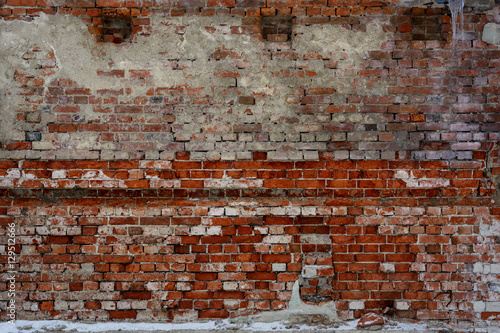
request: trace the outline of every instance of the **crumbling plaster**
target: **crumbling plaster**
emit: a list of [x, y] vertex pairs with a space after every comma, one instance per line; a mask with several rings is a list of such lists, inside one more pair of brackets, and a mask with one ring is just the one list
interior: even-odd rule
[[[354, 89], [359, 93], [375, 95], [385, 94], [387, 89], [385, 79], [369, 82], [365, 79], [356, 79], [350, 74], [362, 68], [364, 52], [378, 49], [391, 37], [376, 20], [367, 24], [366, 32], [349, 30], [339, 26], [331, 25], [297, 26], [295, 39], [287, 46], [297, 56], [290, 59], [270, 59], [266, 53], [270, 46], [268, 42], [253, 40], [246, 34], [230, 34], [230, 27], [241, 25], [241, 17], [225, 17], [223, 23], [217, 18], [184, 17], [174, 18], [152, 17], [153, 33], [149, 36], [135, 36], [134, 42], [117, 45], [96, 42], [81, 19], [69, 16], [42, 15], [31, 22], [18, 21], [0, 22], [0, 36], [3, 46], [0, 52], [0, 87], [3, 93], [1, 105], [2, 115], [0, 126], [1, 140], [24, 140], [24, 131], [41, 130], [44, 142], [51, 138], [43, 130], [56, 117], [41, 104], [38, 112], [42, 114], [42, 122], [34, 125], [16, 122], [16, 105], [23, 105], [25, 97], [19, 93], [18, 84], [12, 80], [16, 69], [31, 69], [34, 76], [43, 74], [22, 56], [37, 46], [41, 51], [54, 53], [56, 65], [52, 72], [44, 73], [43, 91], [58, 79], [69, 79], [90, 90], [130, 88], [129, 92], [118, 99], [121, 104], [133, 103], [134, 97], [143, 96], [153, 87], [184, 87], [203, 88], [199, 95], [214, 99], [215, 103], [209, 106], [185, 105], [182, 112], [174, 113], [176, 117], [174, 124], [180, 124], [183, 128], [182, 140], [200, 132], [203, 125], [198, 119], [210, 118], [212, 124], [262, 123], [264, 132], [274, 133], [278, 139], [286, 133], [293, 134], [297, 120], [303, 124], [314, 122], [309, 115], [301, 115], [293, 105], [286, 103], [286, 97], [298, 88], [332, 87], [339, 93], [336, 103], [345, 104], [347, 99], [341, 95]], [[57, 133], [52, 140], [77, 143], [68, 149], [115, 149], [114, 145], [97, 142], [95, 133]], [[312, 52], [327, 59], [337, 60], [339, 72], [325, 68], [322, 61], [309, 60], [307, 70], [313, 72], [312, 76], [301, 75], [300, 60]], [[247, 95], [259, 96], [254, 106], [238, 105], [236, 94], [218, 95], [217, 88], [235, 87]], [[379, 115], [362, 115], [352, 114], [336, 120], [357, 123], [377, 123]], [[92, 104], [80, 105], [80, 119], [99, 123], [101, 115], [94, 113]], [[240, 55], [240, 59], [215, 60], [209, 56], [218, 49], [230, 50]], [[128, 76], [128, 70], [150, 70], [152, 77], [136, 81]], [[125, 78], [98, 77], [96, 71], [125, 70]], [[271, 142], [254, 142], [254, 150], [277, 150], [276, 144]], [[180, 70], [164, 66], [169, 58], [184, 62], [186, 69]], [[214, 72], [243, 70], [241, 77], [218, 77]], [[175, 139], [171, 136], [152, 137], [152, 140], [171, 141]], [[325, 148], [325, 143], [317, 142], [315, 148], [320, 150]], [[177, 27], [186, 27], [183, 34], [176, 33]], [[215, 27], [215, 32], [210, 32], [204, 27]], [[285, 72], [292, 73], [287, 78]]]

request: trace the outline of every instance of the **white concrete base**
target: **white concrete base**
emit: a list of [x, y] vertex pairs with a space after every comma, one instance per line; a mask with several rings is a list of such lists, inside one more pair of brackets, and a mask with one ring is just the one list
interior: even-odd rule
[[338, 316], [334, 302], [332, 301], [320, 303], [318, 305], [308, 304], [301, 300], [300, 295], [300, 289], [298, 281], [296, 281], [293, 286], [291, 299], [289, 303], [289, 309], [280, 311], [276, 311], [266, 312], [252, 316], [236, 318], [230, 321], [234, 323], [257, 322], [267, 322], [286, 321], [294, 316], [301, 315], [321, 315], [327, 317], [330, 322], [339, 322], [340, 320]]
[[482, 35], [482, 41], [492, 44], [496, 45], [500, 45], [500, 25], [499, 25], [495, 23], [487, 23], [484, 27]]

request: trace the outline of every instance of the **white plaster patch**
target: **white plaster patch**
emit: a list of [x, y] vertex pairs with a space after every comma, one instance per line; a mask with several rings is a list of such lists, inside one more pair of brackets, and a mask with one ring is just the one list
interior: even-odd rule
[[381, 271], [386, 272], [395, 272], [395, 266], [394, 264], [386, 263], [381, 263], [380, 266]]
[[302, 277], [307, 278], [314, 278], [318, 277], [318, 271], [331, 268], [331, 266], [321, 265], [304, 265], [302, 271]]
[[207, 264], [202, 264], [202, 271], [211, 272], [224, 272], [225, 270], [225, 264], [221, 263], [205, 263]]
[[153, 188], [180, 188], [181, 186], [181, 181], [179, 180], [171, 180], [155, 179], [151, 179], [150, 182], [150, 187]]
[[496, 45], [500, 45], [500, 25], [492, 22], [485, 24], [482, 34], [482, 41], [492, 44]]
[[271, 215], [278, 216], [286, 215], [285, 214], [286, 208], [284, 207], [272, 207], [271, 210]]
[[209, 235], [222, 235], [222, 227], [220, 226], [211, 226], [206, 228], [206, 233]]
[[492, 264], [491, 267], [491, 273], [494, 274], [500, 274], [500, 264]]
[[226, 206], [225, 211], [227, 216], [238, 216], [239, 214], [239, 208], [227, 207]]
[[301, 242], [307, 244], [331, 244], [331, 240], [329, 235], [325, 234], [306, 234], [300, 236]]
[[224, 304], [225, 308], [231, 308], [239, 306], [240, 302], [239, 300], [224, 300]]
[[55, 179], [62, 179], [66, 178], [66, 170], [55, 170], [53, 171], [52, 172], [52, 178]]
[[406, 310], [410, 309], [410, 302], [404, 301], [396, 301], [395, 304], [396, 309], [401, 310]]
[[481, 312], [485, 311], [486, 307], [486, 306], [485, 302], [481, 301], [475, 301], [477, 302], [473, 302], [473, 307], [475, 312]]
[[449, 179], [438, 178], [434, 179], [426, 179], [422, 178], [424, 179], [419, 180], [419, 188], [428, 188], [443, 187], [447, 187], [451, 184]]
[[191, 230], [190, 234], [193, 235], [204, 235], [206, 232], [206, 227], [200, 226], [195, 226], [191, 228]]
[[0, 187], [6, 187], [10, 188], [14, 186], [13, 180], [11, 179], [0, 179]]
[[241, 200], [242, 201], [237, 201], [231, 202], [228, 204], [232, 207], [236, 207], [240, 206], [245, 207], [253, 206], [257, 206], [261, 203], [257, 201], [253, 201]]
[[257, 234], [263, 235], [268, 233], [268, 228], [266, 227], [265, 227], [258, 226], [254, 227], [254, 233]]
[[249, 179], [251, 180], [236, 180], [227, 178], [225, 179], [220, 179], [204, 180], [204, 188], [221, 188], [225, 189], [230, 188], [255, 188], [263, 186], [263, 180]]
[[286, 244], [291, 242], [292, 240], [292, 236], [290, 235], [267, 235], [262, 241], [263, 243], [270, 244]]
[[302, 207], [302, 214], [305, 216], [315, 216], [316, 214], [316, 207]]
[[23, 310], [32, 311], [38, 311], [38, 303], [34, 302], [24, 302], [23, 305]]
[[351, 301], [353, 302], [349, 302], [349, 309], [354, 310], [363, 310], [365, 307], [365, 305], [363, 301]]
[[8, 170], [7, 171], [7, 176], [6, 174], [5, 178], [16, 179], [21, 177], [21, 173], [19, 169], [10, 169]]
[[442, 178], [428, 178], [424, 177], [420, 178], [415, 177], [412, 171], [398, 170], [395, 175], [395, 178], [401, 180], [405, 182], [408, 188], [425, 188], [448, 187], [450, 184], [450, 180]]
[[208, 216], [222, 216], [224, 213], [224, 208], [222, 207], [216, 207], [214, 208], [209, 208]]
[[22, 178], [27, 180], [28, 179], [35, 179], [36, 177], [37, 176], [33, 173], [25, 173], [27, 172], [23, 170], [22, 173]]
[[282, 263], [273, 263], [272, 265], [272, 269], [273, 271], [282, 272], [287, 270], [286, 264]]
[[486, 306], [486, 307], [485, 311], [490, 312], [500, 312], [500, 302], [485, 302]]
[[101, 302], [103, 310], [116, 310], [116, 302], [112, 301], [103, 301]]
[[476, 273], [483, 273], [483, 264], [478, 262], [479, 263], [474, 263], [473, 266], [473, 272]]
[[418, 187], [418, 181], [412, 174], [407, 171], [402, 170], [398, 170], [395, 175], [395, 178], [403, 180], [406, 184], [407, 187]]

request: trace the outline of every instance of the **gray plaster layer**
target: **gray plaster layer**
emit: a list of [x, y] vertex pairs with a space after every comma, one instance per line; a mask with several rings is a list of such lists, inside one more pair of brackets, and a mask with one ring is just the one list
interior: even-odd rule
[[[429, 8], [427, 7], [440, 8], [444, 8], [448, 6], [446, 2], [442, 1], [436, 2], [438, 1], [418, 0], [405, 0], [407, 1], [402, 1], [396, 6], [410, 8], [414, 7]], [[467, 7], [471, 7], [479, 11], [486, 11], [494, 8], [496, 4], [494, 0], [464, 0], [464, 5]]]
[[[75, 158], [100, 151], [102, 159], [127, 158], [128, 153], [121, 142], [100, 142], [96, 132], [48, 133], [46, 124], [56, 122], [56, 115], [40, 104], [41, 121], [37, 123], [15, 122], [17, 111], [27, 100], [14, 80], [15, 69], [30, 71], [34, 77], [40, 77], [43, 60], [31, 61], [22, 57], [37, 47], [40, 54], [54, 52], [55, 66], [44, 78], [42, 96], [57, 79], [72, 79], [79, 87], [90, 89], [93, 95], [100, 89], [130, 89], [129, 93], [117, 96], [118, 104], [130, 104], [153, 88], [191, 87], [200, 89], [199, 98], [211, 99], [211, 103], [204, 106], [188, 104], [179, 106], [173, 112], [175, 118], [171, 132], [148, 135], [147, 142], [155, 145], [149, 156], [161, 156], [158, 152], [175, 149], [201, 152], [192, 157], [220, 159], [233, 159], [237, 157], [248, 157], [248, 152], [258, 150], [280, 152], [271, 156], [295, 159], [310, 158], [317, 150], [324, 150], [329, 139], [328, 133], [317, 133], [318, 125], [332, 121], [349, 122], [357, 124], [378, 123], [380, 115], [335, 115], [335, 120], [328, 114], [301, 114], [296, 106], [287, 102], [287, 97], [295, 94], [297, 88], [334, 88], [340, 95], [332, 96], [334, 105], [346, 104], [344, 93], [355, 91], [360, 94], [382, 95], [387, 92], [385, 78], [369, 84], [359, 77], [354, 88], [354, 75], [361, 67], [366, 52], [379, 49], [390, 37], [382, 28], [383, 22], [375, 21], [367, 25], [366, 32], [354, 31], [331, 25], [298, 26], [296, 37], [291, 44], [283, 45], [284, 51], [294, 52], [297, 57], [289, 59], [273, 59], [267, 43], [252, 39], [247, 34], [231, 34], [231, 26], [241, 26], [241, 17], [224, 17], [223, 23], [218, 17], [151, 17], [152, 34], [148, 37], [135, 35], [133, 43], [113, 44], [97, 44], [80, 18], [69, 16], [51, 16], [43, 14], [32, 22], [16, 21], [0, 21], [0, 88], [1, 92], [0, 141], [23, 141], [27, 132], [41, 132], [41, 141], [33, 144], [34, 151], [23, 152], [25, 158]], [[83, 123], [106, 123], [106, 116], [95, 112], [91, 104], [81, 104], [75, 122]], [[325, 68], [322, 60], [308, 60], [307, 71], [314, 72], [313, 76], [304, 76], [299, 62], [309, 53], [318, 53], [324, 58], [338, 61], [338, 71]], [[233, 124], [257, 124], [268, 138], [256, 139], [253, 133], [233, 133]], [[217, 50], [230, 50], [237, 56], [218, 60], [210, 56]], [[124, 70], [124, 78], [98, 76], [97, 71]], [[240, 94], [256, 97], [255, 105], [240, 105], [236, 97]], [[152, 76], [144, 79], [132, 77], [132, 70], [148, 70]], [[241, 73], [240, 77], [225, 77], [216, 74], [224, 71]], [[191, 142], [194, 135], [205, 134], [203, 142]], [[220, 126], [216, 131], [207, 131], [208, 126]], [[183, 69], [168, 64], [172, 62], [181, 65]], [[135, 142], [141, 140], [132, 135], [130, 141]]]
[[421, 7], [428, 8], [426, 7], [443, 8], [447, 6], [445, 4], [441, 4], [437, 2], [424, 0], [404, 0], [397, 4], [397, 6], [402, 7], [412, 8], [413, 7]]
[[470, 7], [471, 7], [475, 10], [482, 11], [486, 11], [491, 9], [495, 7], [495, 4], [496, 6], [495, 0], [465, 0], [465, 6]]
[[381, 44], [387, 41], [388, 35], [384, 32], [381, 23], [376, 21], [366, 25], [366, 32], [349, 30], [337, 25], [321, 25], [297, 26], [296, 30], [297, 34], [297, 38], [293, 43], [293, 48], [301, 54], [306, 54], [314, 52], [318, 53], [326, 58], [345, 55], [346, 61], [341, 62], [340, 67], [345, 68], [359, 67], [363, 59], [363, 53], [370, 50], [380, 49]]
[[[104, 86], [111, 82], [101, 82], [104, 80], [93, 80], [97, 76], [96, 71], [91, 71], [89, 67], [93, 65], [100, 66], [99, 62], [94, 59], [92, 52], [93, 40], [82, 21], [68, 16], [50, 16], [43, 14], [32, 22], [17, 21], [1, 21], [0, 26], [0, 40], [2, 44], [0, 50], [0, 88], [1, 94], [0, 107], [1, 111], [0, 134], [0, 140], [23, 140], [23, 128], [19, 128], [18, 123], [14, 123], [16, 107], [24, 103], [26, 97], [18, 94], [22, 90], [14, 83], [14, 74], [16, 70], [27, 70], [32, 72], [34, 76], [41, 75], [38, 66], [35, 67], [23, 56], [37, 47], [44, 51], [54, 51], [56, 64], [54, 76], [44, 81], [44, 88], [48, 87], [50, 83], [58, 78], [76, 79], [86, 87], [85, 83], [92, 83], [91, 87], [100, 84]], [[44, 117], [44, 123], [54, 120], [50, 117]]]

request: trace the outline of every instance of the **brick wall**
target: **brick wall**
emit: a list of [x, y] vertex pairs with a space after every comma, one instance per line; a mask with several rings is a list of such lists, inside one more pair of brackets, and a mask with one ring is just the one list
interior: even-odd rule
[[[73, 319], [188, 320], [231, 317], [287, 308], [294, 282], [299, 281], [302, 300], [314, 303], [333, 300], [342, 319], [355, 318], [366, 312], [393, 308], [398, 317], [441, 320], [463, 327], [500, 318], [498, 289], [500, 212], [495, 191], [499, 180], [499, 48], [480, 40], [484, 24], [500, 21], [498, 10], [465, 8], [465, 40], [452, 42], [450, 14], [446, 7], [413, 8], [385, 1], [226, 1], [10, 0], [2, 2], [0, 32], [6, 48], [0, 52], [2, 97], [0, 101], [0, 239], [7, 245], [7, 225], [16, 224], [18, 319]], [[0, 286], [0, 318], [7, 319], [7, 270], [4, 266]], [[2, 264], [7, 263], [6, 246], [0, 245]]]

